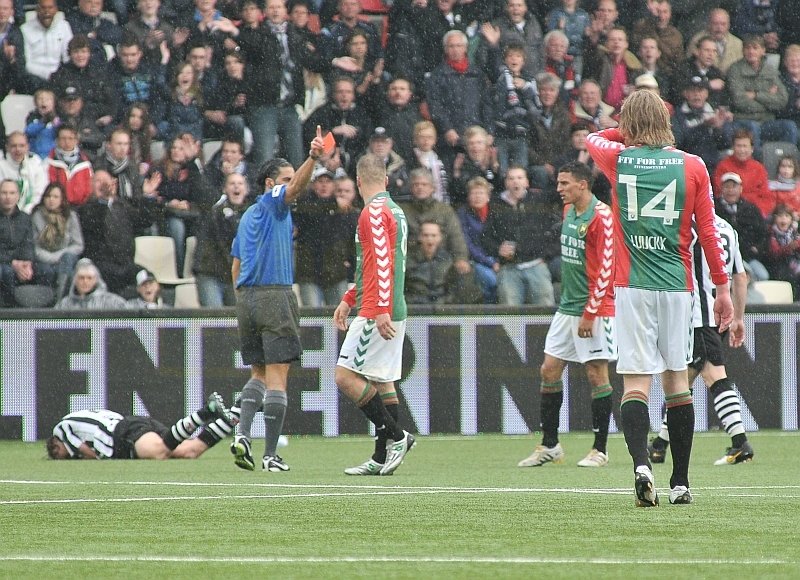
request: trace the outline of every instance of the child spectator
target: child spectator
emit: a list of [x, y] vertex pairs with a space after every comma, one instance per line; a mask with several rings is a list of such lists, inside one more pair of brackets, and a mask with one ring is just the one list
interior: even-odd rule
[[495, 84], [495, 111], [494, 130], [500, 173], [504, 174], [510, 164], [528, 166], [528, 150], [527, 145], [530, 128], [529, 110], [541, 109], [536, 82], [531, 78], [527, 78], [523, 74], [526, 56], [525, 46], [519, 43], [509, 43], [503, 51], [504, 65], [502, 72]]
[[177, 66], [173, 83], [171, 89], [171, 99], [167, 107], [167, 126], [162, 129], [162, 133], [169, 141], [182, 133], [189, 133], [197, 140], [203, 140], [203, 100], [202, 93], [194, 69], [190, 63], [183, 63]]
[[771, 266], [770, 270], [771, 279], [788, 281], [792, 283], [794, 296], [798, 296], [800, 288], [800, 235], [791, 210], [783, 205], [777, 205], [772, 214], [772, 225], [769, 232], [769, 243], [768, 250]]
[[792, 212], [794, 220], [797, 221], [800, 216], [800, 184], [797, 180], [798, 174], [797, 159], [791, 155], [785, 155], [778, 160], [776, 179], [768, 181], [769, 189], [775, 192], [777, 204], [786, 206]]
[[83, 235], [77, 213], [72, 211], [67, 201], [63, 186], [57, 183], [51, 183], [45, 189], [41, 201], [36, 207], [31, 216], [35, 248], [36, 270], [37, 277], [45, 284], [54, 288], [57, 301], [64, 296], [72, 277], [74, 268], [84, 249]]
[[25, 132], [30, 144], [30, 150], [41, 158], [47, 157], [55, 146], [56, 130], [60, 123], [56, 109], [56, 95], [51, 89], [38, 89], [34, 94], [34, 100], [35, 110], [29, 114], [26, 120], [26, 127]]

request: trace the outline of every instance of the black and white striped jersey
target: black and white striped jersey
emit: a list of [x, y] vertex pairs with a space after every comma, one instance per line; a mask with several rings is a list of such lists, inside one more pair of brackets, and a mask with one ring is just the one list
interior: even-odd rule
[[[692, 272], [694, 289], [693, 310], [693, 326], [697, 328], [706, 326], [715, 327], [713, 307], [715, 296], [715, 286], [711, 279], [709, 267], [701, 246], [698, 242], [697, 234], [693, 223], [690, 251], [692, 258]], [[744, 272], [743, 260], [739, 249], [738, 234], [728, 222], [716, 215], [715, 222], [719, 231], [723, 249], [723, 255], [729, 276], [739, 273]]]
[[111, 458], [114, 450], [113, 432], [117, 425], [124, 417], [114, 411], [102, 410], [87, 410], [71, 413], [65, 416], [53, 429], [53, 435], [64, 443], [71, 457], [76, 457], [80, 446], [85, 443], [94, 450], [99, 458]]

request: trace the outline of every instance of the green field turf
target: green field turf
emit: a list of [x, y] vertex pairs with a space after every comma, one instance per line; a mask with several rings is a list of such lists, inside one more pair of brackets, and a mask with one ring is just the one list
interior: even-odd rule
[[[521, 470], [515, 464], [532, 450], [532, 438], [493, 435], [476, 437], [423, 437], [393, 477], [347, 477], [340, 470], [365, 460], [373, 442], [365, 438], [293, 438], [283, 453], [293, 470], [281, 475], [235, 469], [225, 442], [197, 461], [48, 461], [41, 443], [0, 442], [0, 578], [293, 578], [726, 578], [800, 578], [800, 433], [760, 432], [751, 437], [757, 456], [751, 464], [713, 467], [729, 439], [720, 433], [697, 435], [691, 473], [695, 503], [689, 506], [669, 506], [666, 492], [671, 464], [655, 466], [656, 483], [662, 495], [662, 506], [649, 509], [634, 508], [631, 464], [621, 436], [612, 436], [609, 448], [612, 464], [599, 470], [575, 467], [591, 445], [590, 434], [563, 435], [567, 463]], [[254, 450], [261, 453], [263, 442], [256, 440]]]

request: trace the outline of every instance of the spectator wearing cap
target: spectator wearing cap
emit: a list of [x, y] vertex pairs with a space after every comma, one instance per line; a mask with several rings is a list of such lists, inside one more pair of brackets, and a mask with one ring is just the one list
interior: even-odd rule
[[76, 129], [81, 150], [91, 159], [95, 159], [104, 140], [104, 136], [96, 122], [97, 114], [91, 109], [86, 107], [83, 95], [77, 87], [69, 86], [59, 95], [58, 108], [62, 123], [72, 126]]
[[718, 52], [717, 44], [711, 36], [705, 35], [698, 39], [689, 59], [683, 68], [684, 78], [690, 79], [696, 76], [708, 82], [708, 101], [714, 109], [719, 106], [729, 106], [729, 98], [725, 75], [716, 65]]
[[788, 46], [784, 53], [782, 65], [781, 80], [787, 89], [788, 96], [786, 105], [783, 110], [778, 113], [778, 118], [791, 120], [797, 125], [800, 121], [800, 45], [794, 44]]
[[701, 38], [708, 36], [716, 43], [717, 49], [715, 64], [724, 75], [731, 65], [743, 57], [742, 40], [730, 32], [730, 15], [724, 8], [716, 8], [710, 12], [706, 29], [695, 34], [690, 41], [687, 47], [687, 53], [694, 53]]
[[231, 275], [232, 259], [230, 253], [231, 245], [236, 234], [241, 216], [250, 205], [248, 200], [249, 188], [248, 183], [244, 176], [234, 171], [226, 175], [222, 190], [223, 195], [215, 204], [208, 213], [203, 216], [198, 234], [198, 241], [193, 270], [197, 283], [198, 295], [201, 306], [208, 308], [220, 308], [224, 306], [235, 306], [236, 302]]
[[136, 273], [136, 285], [137, 297], [129, 299], [126, 304], [129, 309], [162, 309], [170, 307], [165, 304], [161, 295], [161, 286], [153, 273], [146, 269], [142, 269]]
[[752, 278], [757, 281], [770, 279], [768, 272], [762, 261], [766, 259], [767, 253], [768, 232], [766, 223], [759, 209], [742, 197], [742, 189], [743, 179], [735, 172], [726, 172], [721, 175], [721, 194], [715, 201], [715, 210], [716, 214], [729, 222], [738, 234], [742, 257], [751, 269]]
[[376, 127], [370, 138], [368, 151], [383, 160], [386, 166], [386, 172], [388, 181], [387, 190], [395, 201], [406, 201], [410, 199], [410, 190], [408, 170], [405, 160], [393, 150], [393, 138], [384, 127]]
[[673, 117], [672, 127], [677, 147], [702, 158], [708, 168], [709, 173], [713, 174], [720, 157], [720, 151], [730, 148], [733, 134], [733, 115], [726, 109], [714, 107], [709, 101], [709, 83], [705, 77], [695, 75], [687, 79], [683, 92], [683, 100], [679, 105]]
[[16, 58], [24, 58], [25, 70], [19, 88], [27, 94], [32, 94], [47, 83], [50, 77], [58, 68], [61, 63], [67, 61], [67, 46], [73, 35], [70, 25], [65, 19], [63, 13], [58, 11], [56, 0], [38, 0], [36, 8], [36, 17], [27, 20], [20, 28], [23, 41], [22, 49]]
[[[656, 77], [648, 73], [637, 76], [634, 83], [635, 90], [649, 90], [660, 96], [661, 96], [661, 89]], [[674, 113], [674, 106], [668, 101], [664, 100], [664, 104], [667, 109], [671, 117]]]
[[409, 79], [395, 76], [389, 84], [379, 117], [381, 124], [393, 138], [393, 148], [408, 164], [413, 158], [413, 133], [415, 124], [422, 120], [418, 104], [414, 99], [414, 87]]
[[343, 219], [343, 214], [339, 212], [335, 196], [334, 173], [324, 167], [318, 167], [313, 175], [310, 191], [299, 199], [293, 217], [296, 230], [296, 262], [295, 281], [299, 284], [300, 295], [303, 306], [312, 307], [333, 306], [338, 304], [347, 288], [348, 271], [351, 243], [355, 236], [355, 225], [350, 218]]
[[91, 60], [94, 69], [104, 69], [107, 63], [105, 47], [116, 47], [122, 37], [122, 27], [103, 15], [103, 0], [78, 0], [77, 10], [73, 11], [66, 17], [74, 35], [85, 35], [90, 41], [92, 55]]
[[719, 191], [722, 185], [721, 175], [728, 173], [736, 173], [741, 180], [742, 197], [757, 207], [765, 220], [770, 215], [776, 204], [775, 193], [770, 191], [768, 187], [768, 174], [765, 167], [753, 157], [754, 148], [752, 134], [746, 130], [740, 129], [734, 132], [733, 139], [733, 153], [719, 162], [715, 170], [713, 183], [715, 191]]
[[743, 41], [744, 58], [730, 66], [728, 73], [728, 87], [731, 97], [731, 104], [736, 126], [748, 129], [753, 134], [755, 151], [760, 152], [762, 141], [786, 141], [797, 144], [798, 132], [797, 127], [793, 121], [786, 119], [776, 119], [776, 115], [786, 107], [788, 100], [788, 93], [780, 78], [778, 70], [766, 61], [766, 51], [764, 39], [758, 36], [746, 36]]
[[69, 61], [61, 65], [57, 71], [51, 76], [50, 82], [58, 95], [65, 95], [69, 87], [82, 96], [85, 107], [91, 110], [96, 117], [96, 125], [101, 128], [109, 126], [113, 119], [113, 104], [116, 97], [111, 91], [105, 65], [101, 67], [90, 66], [91, 53], [89, 39], [81, 33], [71, 39], [68, 45]]
[[101, 273], [97, 266], [88, 258], [83, 258], [78, 261], [68, 295], [57, 302], [55, 306], [55, 310], [123, 310], [128, 306], [123, 298], [109, 291]]

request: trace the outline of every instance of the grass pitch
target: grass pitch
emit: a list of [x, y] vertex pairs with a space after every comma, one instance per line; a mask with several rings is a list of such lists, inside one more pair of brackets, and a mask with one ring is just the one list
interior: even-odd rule
[[[713, 467], [730, 440], [722, 433], [696, 435], [691, 474], [694, 505], [670, 506], [666, 497], [671, 463], [654, 467], [662, 504], [659, 508], [634, 508], [632, 466], [621, 435], [610, 437], [610, 465], [596, 470], [575, 467], [593, 441], [588, 433], [561, 436], [567, 455], [565, 464], [523, 469], [515, 466], [539, 440], [538, 436], [423, 437], [393, 477], [347, 477], [341, 469], [362, 462], [371, 453], [372, 441], [365, 438], [293, 438], [283, 454], [293, 469], [287, 473], [245, 472], [234, 467], [225, 441], [197, 461], [46, 461], [42, 443], [0, 442], [0, 578], [300, 578], [725, 578], [800, 578], [800, 462], [796, 461], [800, 433], [760, 432], [751, 437], [757, 455], [751, 464]], [[256, 440], [253, 451], [261, 453], [264, 443]]]

